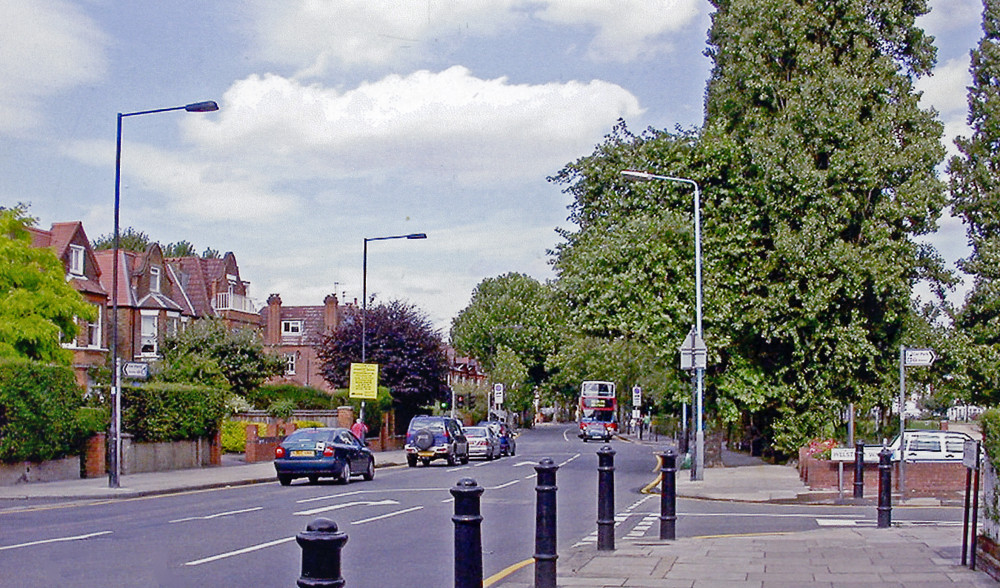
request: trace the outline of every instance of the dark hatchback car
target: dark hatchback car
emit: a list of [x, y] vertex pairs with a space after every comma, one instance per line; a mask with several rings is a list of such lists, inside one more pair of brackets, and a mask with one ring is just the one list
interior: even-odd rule
[[371, 451], [346, 428], [306, 428], [297, 430], [282, 441], [275, 451], [275, 459], [274, 464], [280, 484], [288, 486], [294, 478], [304, 477], [314, 484], [320, 477], [331, 477], [348, 484], [354, 475], [361, 475], [366, 481], [374, 478], [375, 462]]
[[408, 467], [415, 467], [418, 460], [426, 466], [436, 459], [445, 459], [449, 465], [455, 465], [457, 461], [467, 465], [469, 458], [469, 448], [468, 441], [458, 420], [453, 418], [440, 416], [415, 416], [411, 421], [408, 427], [404, 449], [406, 453]]

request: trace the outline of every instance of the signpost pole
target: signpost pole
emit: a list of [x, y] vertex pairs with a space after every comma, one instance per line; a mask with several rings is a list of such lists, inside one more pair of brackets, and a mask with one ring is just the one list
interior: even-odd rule
[[900, 346], [900, 353], [899, 376], [900, 385], [899, 404], [900, 441], [899, 480], [899, 485], [901, 496], [900, 500], [905, 500], [906, 495], [905, 484], [905, 475], [904, 471], [905, 467], [905, 410], [906, 406], [905, 391], [905, 362], [906, 350], [905, 346]]

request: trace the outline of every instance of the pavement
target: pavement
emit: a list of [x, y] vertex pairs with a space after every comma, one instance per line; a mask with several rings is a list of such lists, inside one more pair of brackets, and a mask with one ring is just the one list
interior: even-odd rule
[[[568, 587], [647, 587], [680, 588], [743, 587], [772, 588], [811, 586], [835, 588], [869, 586], [918, 588], [998, 586], [987, 574], [960, 565], [962, 539], [960, 526], [909, 526], [897, 524], [888, 529], [831, 527], [806, 532], [681, 538], [671, 541], [617, 538], [615, 551], [598, 551], [593, 543], [560, 552], [557, 562], [557, 585]], [[222, 466], [120, 476], [120, 488], [109, 488], [107, 478], [28, 483], [0, 487], [0, 500], [36, 502], [50, 500], [89, 500], [127, 498], [276, 481], [272, 462], [246, 464], [240, 456], [225, 456]], [[682, 498], [770, 503], [808, 503], [835, 504], [841, 501], [836, 492], [812, 492], [802, 483], [794, 467], [768, 464], [739, 454], [724, 452], [723, 463], [732, 467], [706, 468], [703, 481], [692, 481], [687, 470], [677, 472], [677, 494]], [[484, 586], [510, 588], [534, 586], [534, 566], [528, 560], [485, 580]], [[376, 452], [377, 468], [405, 465], [404, 451]], [[618, 442], [644, 443], [653, 451], [665, 448], [663, 443], [623, 436]], [[944, 499], [926, 504], [950, 504]]]

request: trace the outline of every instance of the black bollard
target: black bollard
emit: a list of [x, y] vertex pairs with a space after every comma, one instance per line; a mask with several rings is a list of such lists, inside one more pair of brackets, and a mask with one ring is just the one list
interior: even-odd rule
[[537, 473], [536, 494], [536, 522], [535, 545], [535, 588], [556, 588], [556, 561], [558, 557], [556, 538], [556, 472], [559, 468], [551, 458], [544, 458], [534, 468]]
[[472, 478], [462, 478], [450, 491], [455, 499], [454, 515], [452, 519], [455, 527], [454, 540], [454, 556], [455, 588], [481, 588], [483, 584], [481, 525], [483, 518], [480, 513], [480, 497], [484, 490]]
[[297, 534], [296, 539], [302, 550], [301, 576], [296, 583], [300, 588], [315, 587], [344, 587], [346, 582], [341, 575], [341, 551], [349, 537], [344, 533], [340, 533], [335, 522], [325, 518], [317, 518], [307, 525], [305, 532]]
[[862, 440], [857, 440], [855, 444], [854, 482], [853, 491], [853, 497], [857, 499], [863, 498], [864, 478], [864, 444]]
[[673, 448], [668, 448], [664, 453], [660, 454], [661, 462], [661, 481], [660, 528], [659, 539], [664, 540], [676, 540], [676, 462], [677, 454]]
[[877, 516], [877, 528], [889, 528], [891, 525], [891, 486], [892, 482], [891, 467], [891, 459], [892, 451], [887, 448], [883, 448], [879, 455], [879, 482]]
[[614, 457], [616, 453], [609, 445], [605, 445], [597, 453], [599, 458], [598, 475], [598, 551], [609, 551], [615, 549], [614, 525]]

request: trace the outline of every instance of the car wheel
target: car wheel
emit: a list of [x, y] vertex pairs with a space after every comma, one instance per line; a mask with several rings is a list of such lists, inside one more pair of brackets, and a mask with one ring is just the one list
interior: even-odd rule
[[349, 462], [345, 462], [342, 470], [341, 477], [341, 483], [345, 485], [351, 483], [351, 477], [352, 473], [351, 471]]
[[512, 445], [509, 450], [509, 455], [513, 457], [514, 455], [515, 457], [516, 448], [517, 447]]
[[456, 465], [456, 459], [454, 453], [449, 453], [446, 457], [447, 465], [452, 466]]
[[420, 450], [425, 451], [431, 448], [434, 444], [434, 433], [428, 429], [421, 429], [415, 433], [413, 444]]
[[311, 475], [307, 477], [310, 484], [316, 484], [318, 481], [319, 477], [315, 475]]
[[285, 486], [289, 486], [293, 478], [289, 475], [279, 474], [277, 475], [280, 485]]
[[494, 459], [494, 455], [491, 449], [487, 454], [486, 452], [486, 461], [491, 461]]
[[417, 463], [417, 457], [414, 455], [407, 455], [407, 463], [408, 467], [416, 467]]
[[421, 460], [422, 464], [426, 467], [430, 465], [431, 461], [431, 459], [429, 458], [422, 458]]
[[366, 481], [370, 481], [374, 478], [375, 474], [375, 467], [374, 458], [370, 458], [366, 469], [362, 477]]
[[470, 457], [467, 449], [465, 454], [461, 457], [461, 464], [465, 465], [469, 463]]

